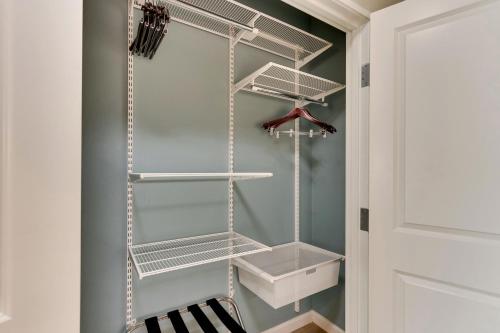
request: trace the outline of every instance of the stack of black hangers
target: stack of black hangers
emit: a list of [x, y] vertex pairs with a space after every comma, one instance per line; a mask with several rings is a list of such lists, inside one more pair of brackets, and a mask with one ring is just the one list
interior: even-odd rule
[[165, 5], [159, 4], [154, 4], [150, 2], [146, 2], [141, 8], [143, 12], [143, 16], [139, 24], [137, 34], [129, 49], [134, 54], [141, 55], [150, 59], [153, 58], [161, 43], [167, 33], [167, 26], [170, 21], [170, 14], [168, 9]]
[[[214, 298], [206, 301], [206, 305], [210, 306], [220, 320], [231, 333], [247, 333], [231, 316], [224, 308], [217, 299]], [[198, 304], [194, 304], [187, 307], [187, 309], [193, 316], [202, 329], [204, 333], [218, 333], [218, 331], [202, 310]], [[179, 310], [168, 312], [168, 316], [176, 333], [189, 333], [189, 332], [180, 314]], [[148, 333], [161, 333], [158, 321], [158, 317], [152, 317], [145, 320]]]

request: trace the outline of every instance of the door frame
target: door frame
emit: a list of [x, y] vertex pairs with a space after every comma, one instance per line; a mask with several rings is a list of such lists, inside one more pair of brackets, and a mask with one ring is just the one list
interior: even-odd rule
[[[10, 296], [11, 292], [10, 283], [10, 274], [8, 274], [10, 266], [10, 256], [6, 254], [10, 246], [10, 219], [7, 218], [8, 215], [6, 210], [8, 206], [6, 202], [8, 198], [6, 194], [7, 166], [7, 141], [8, 137], [7, 126], [8, 122], [7, 113], [10, 101], [10, 95], [8, 82], [10, 81], [10, 72], [8, 64], [8, 55], [9, 47], [5, 52], [0, 52], [0, 324], [9, 320], [10, 306]], [[9, 15], [2, 15], [2, 20], [0, 20], [0, 41], [2, 41], [2, 45], [8, 45], [8, 39], [10, 35], [10, 30], [11, 24]], [[8, 9], [9, 1], [1, 1], [0, 6], [0, 13], [7, 13]]]
[[367, 151], [361, 148], [363, 137], [362, 128], [368, 128], [361, 122], [367, 122], [369, 118], [361, 116], [368, 113], [368, 103], [362, 99], [367, 96], [362, 94], [361, 85], [361, 71], [363, 55], [363, 50], [369, 49], [368, 38], [363, 38], [369, 32], [367, 28], [370, 16], [370, 12], [349, 0], [280, 0], [308, 14], [333, 26], [346, 33], [346, 201], [345, 205], [346, 241], [345, 255], [346, 275], [346, 322], [345, 333], [360, 333], [360, 327], [367, 327], [367, 318], [360, 315], [362, 306], [368, 302], [368, 296], [360, 293], [360, 280], [364, 273], [368, 275], [367, 254], [361, 252], [360, 210], [362, 203], [362, 196], [367, 197], [368, 188], [364, 188], [361, 180], [364, 173], [368, 174], [368, 165], [361, 164], [361, 155]]

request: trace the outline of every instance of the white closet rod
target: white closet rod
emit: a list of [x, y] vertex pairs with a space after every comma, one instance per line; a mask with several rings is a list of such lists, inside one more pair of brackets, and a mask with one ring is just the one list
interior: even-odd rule
[[259, 86], [254, 84], [255, 85], [251, 85], [251, 90], [257, 92], [270, 95], [281, 98], [296, 102], [308, 104], [317, 104], [327, 108], [328, 104], [327, 102], [322, 101], [309, 98], [302, 95], [296, 94], [290, 94], [278, 91], [265, 88]]

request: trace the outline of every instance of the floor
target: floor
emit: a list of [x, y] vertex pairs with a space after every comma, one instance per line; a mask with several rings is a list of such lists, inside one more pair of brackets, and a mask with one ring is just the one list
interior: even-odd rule
[[326, 332], [315, 324], [313, 323], [307, 325], [292, 332], [293, 333], [326, 333]]

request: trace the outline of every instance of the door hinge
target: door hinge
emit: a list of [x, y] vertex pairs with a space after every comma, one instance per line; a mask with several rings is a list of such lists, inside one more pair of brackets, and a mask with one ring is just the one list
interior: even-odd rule
[[370, 86], [370, 63], [366, 63], [368, 64], [363, 65], [361, 69], [361, 87], [365, 87]]
[[369, 232], [369, 209], [365, 208], [361, 208], [360, 213], [360, 230], [364, 231]]

